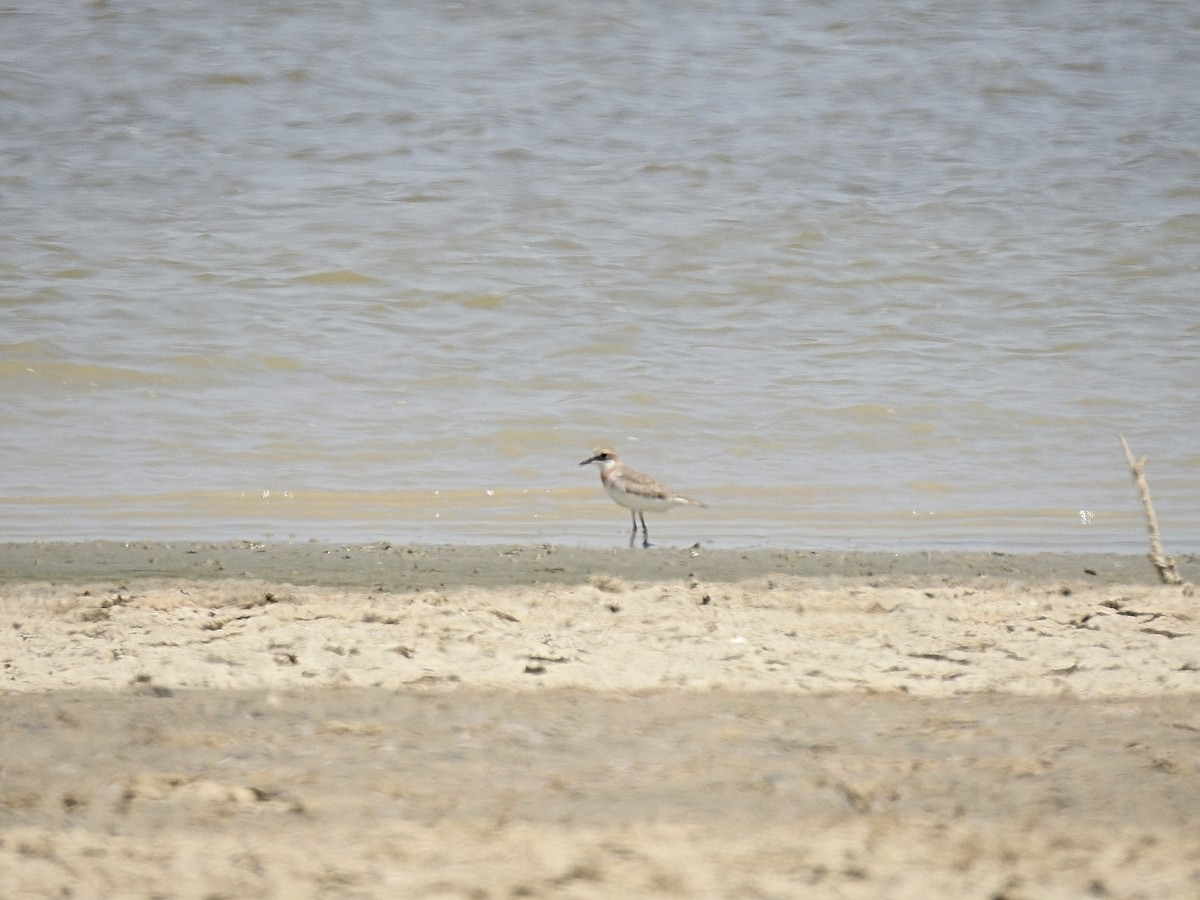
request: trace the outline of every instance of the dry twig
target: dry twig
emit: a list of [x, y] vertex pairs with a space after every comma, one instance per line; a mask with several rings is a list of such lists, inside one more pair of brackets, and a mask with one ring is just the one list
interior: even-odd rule
[[1159, 573], [1160, 579], [1164, 584], [1181, 585], [1184, 581], [1177, 572], [1175, 560], [1163, 555], [1156, 516], [1154, 510], [1148, 485], [1144, 473], [1146, 459], [1135, 460], [1123, 434], [1120, 438], [1123, 449], [1146, 514], [1150, 548], [1148, 557]]

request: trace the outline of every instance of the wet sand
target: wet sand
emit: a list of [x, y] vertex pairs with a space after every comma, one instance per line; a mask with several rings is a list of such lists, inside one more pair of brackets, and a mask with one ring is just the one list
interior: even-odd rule
[[0, 883], [4, 897], [539, 897], [1156, 898], [1200, 896], [1200, 614], [1192, 588], [1159, 587], [1145, 558], [1120, 556], [587, 550], [571, 548], [89, 543], [0, 545]]

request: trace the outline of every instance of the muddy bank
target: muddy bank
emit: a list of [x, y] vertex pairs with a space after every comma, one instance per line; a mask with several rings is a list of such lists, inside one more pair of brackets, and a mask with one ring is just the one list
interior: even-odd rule
[[5, 897], [865, 898], [1178, 898], [1200, 896], [1200, 613], [1192, 587], [1160, 587], [1143, 557], [1037, 555], [579, 550], [571, 548], [89, 543], [0, 546], [0, 884]]
[[[108, 578], [248, 578], [325, 586], [374, 587], [394, 592], [462, 587], [497, 587], [551, 583], [576, 584], [599, 572], [634, 580], [669, 580], [692, 576], [710, 581], [735, 582], [774, 573], [805, 577], [886, 578], [909, 583], [948, 579], [989, 578], [1024, 581], [1065, 580], [1087, 584], [1153, 584], [1157, 575], [1144, 557], [1112, 554], [1030, 554], [919, 552], [909, 553], [784, 550], [724, 550], [657, 548], [646, 551], [618, 548], [607, 550], [559, 546], [423, 545], [224, 542], [220, 543], [80, 542], [0, 543], [0, 579], [7, 581], [72, 581]], [[1186, 576], [1194, 561], [1190, 556], [1180, 560]]]

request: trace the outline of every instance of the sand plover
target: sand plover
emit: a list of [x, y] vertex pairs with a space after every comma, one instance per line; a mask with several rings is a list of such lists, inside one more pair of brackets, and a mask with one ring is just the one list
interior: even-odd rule
[[631, 511], [633, 526], [630, 538], [630, 547], [634, 546], [640, 518], [643, 537], [643, 548], [650, 547], [644, 516], [644, 511], [663, 512], [677, 505], [693, 505], [708, 508], [703, 502], [676, 494], [657, 481], [644, 474], [630, 468], [621, 462], [616, 452], [608, 448], [597, 448], [591, 457], [580, 462], [580, 466], [595, 463], [600, 469], [600, 476], [603, 487], [612, 500]]

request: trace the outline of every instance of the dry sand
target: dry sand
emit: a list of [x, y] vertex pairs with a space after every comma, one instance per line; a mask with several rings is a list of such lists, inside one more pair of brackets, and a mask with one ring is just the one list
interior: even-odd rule
[[1115, 556], [581, 550], [565, 548], [92, 543], [0, 545], [0, 897], [448, 897], [1200, 898], [1200, 615], [1192, 589], [1158, 587], [1145, 559]]

